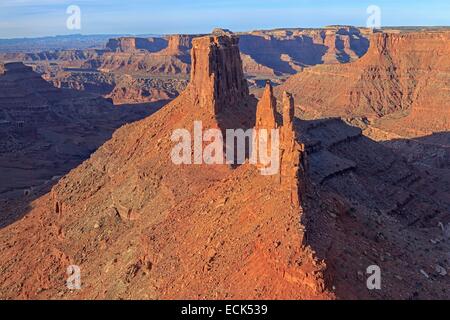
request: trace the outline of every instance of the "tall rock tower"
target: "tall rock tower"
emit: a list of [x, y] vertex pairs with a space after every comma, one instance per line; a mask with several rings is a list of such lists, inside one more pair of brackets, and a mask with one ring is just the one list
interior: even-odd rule
[[244, 77], [238, 44], [239, 39], [232, 34], [226, 35], [227, 34], [219, 35], [206, 36], [193, 39], [191, 80], [189, 87], [190, 92], [196, 104], [207, 113], [215, 115], [219, 114], [226, 108], [237, 108], [249, 98], [249, 93], [247, 83]]
[[267, 82], [264, 92], [257, 106], [256, 117], [256, 128], [273, 129], [277, 127], [276, 123], [275, 112], [277, 103], [273, 93], [273, 89], [271, 83]]
[[280, 130], [281, 168], [281, 172], [280, 177], [282, 189], [286, 190], [290, 195], [290, 201], [292, 206], [299, 206], [300, 202], [300, 198], [299, 194], [301, 189], [300, 173], [304, 171], [302, 167], [303, 159], [305, 155], [304, 146], [297, 141], [294, 125], [294, 100], [291, 94], [287, 92], [283, 92], [283, 124]]

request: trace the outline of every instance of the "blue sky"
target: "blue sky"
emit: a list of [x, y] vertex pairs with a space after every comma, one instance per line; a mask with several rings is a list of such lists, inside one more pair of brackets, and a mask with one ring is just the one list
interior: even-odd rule
[[[152, 34], [175, 33], [203, 33], [211, 31], [215, 27], [229, 28], [234, 31], [243, 31], [284, 27], [318, 27], [334, 24], [344, 24], [364, 26], [368, 17], [366, 10], [369, 5], [378, 5], [381, 9], [382, 26], [407, 25], [443, 25], [450, 26], [450, 1], [446, 0], [320, 0], [115, 0], [0, 0], [0, 38], [31, 37], [50, 35], [62, 35], [74, 33], [91, 34]], [[68, 5], [78, 5], [81, 10], [81, 30], [68, 30], [65, 22], [69, 16], [66, 12]]]

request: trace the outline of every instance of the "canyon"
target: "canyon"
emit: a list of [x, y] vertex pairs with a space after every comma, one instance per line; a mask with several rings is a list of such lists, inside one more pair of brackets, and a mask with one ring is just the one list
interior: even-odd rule
[[[192, 47], [192, 40], [197, 35], [169, 35], [162, 37], [122, 37], [110, 39], [103, 47], [86, 49], [41, 51], [35, 52], [13, 52], [9, 50], [2, 53], [0, 45], [0, 61], [22, 61], [32, 66], [48, 80], [60, 87], [69, 87], [79, 90], [90, 90], [103, 95], [108, 95], [119, 103], [140, 103], [160, 101], [177, 96], [186, 87], [191, 68], [190, 51]], [[265, 80], [269, 79], [275, 83], [281, 83], [289, 76], [296, 73], [305, 67], [320, 64], [346, 63], [357, 59], [367, 51], [369, 44], [368, 37], [372, 31], [346, 26], [332, 26], [322, 29], [286, 29], [238, 33], [244, 73], [254, 88], [264, 87]], [[92, 77], [96, 77], [96, 85], [92, 86]], [[128, 93], [128, 87], [131, 83], [131, 88]], [[139, 85], [144, 90], [138, 90]]]
[[119, 109], [108, 100], [89, 92], [70, 89], [60, 89], [45, 80], [30, 67], [19, 62], [2, 64], [0, 70], [0, 150], [0, 197], [8, 199], [20, 197], [25, 193], [31, 198], [42, 194], [38, 190], [42, 185], [49, 187], [58, 178], [83, 161], [104, 142], [109, 139], [114, 130], [126, 123], [145, 117], [157, 110], [157, 105], [153, 109], [138, 107]]
[[[218, 29], [207, 35], [177, 35], [145, 38], [123, 37], [109, 40], [105, 46], [82, 58], [25, 58], [32, 68], [20, 63], [0, 63], [0, 93], [2, 144], [0, 157], [2, 174], [0, 213], [0, 299], [448, 299], [450, 253], [450, 152], [448, 88], [449, 62], [448, 30], [387, 29], [380, 31], [334, 26], [321, 29], [288, 29], [239, 33]], [[260, 175], [260, 166], [249, 161], [236, 165], [219, 164], [175, 165], [170, 158], [173, 130], [184, 128], [192, 133], [195, 120], [210, 129], [278, 129], [280, 133], [280, 172], [272, 176]], [[65, 288], [67, 266], [78, 265], [82, 271], [82, 291]], [[366, 269], [378, 265], [382, 273], [382, 290], [368, 290]]]
[[[206, 36], [193, 40], [192, 58], [195, 62], [188, 88], [177, 98], [153, 116], [123, 127], [87, 161], [60, 180], [50, 193], [34, 202], [24, 221], [2, 229], [0, 250], [2, 269], [1, 284], [3, 297], [42, 298], [58, 297], [87, 298], [131, 297], [167, 299], [174, 298], [251, 298], [263, 297], [332, 298], [332, 294], [325, 289], [320, 271], [324, 267], [309, 248], [302, 245], [302, 236], [297, 225], [297, 217], [301, 210], [297, 189], [299, 171], [288, 163], [299, 158], [301, 149], [293, 139], [292, 124], [285, 122], [284, 160], [288, 168], [280, 182], [260, 175], [252, 164], [234, 169], [226, 165], [208, 166], [175, 166], [165, 154], [170, 154], [170, 136], [173, 129], [187, 127], [196, 119], [202, 119], [204, 127], [219, 128], [251, 127], [257, 101], [249, 95], [244, 77], [236, 38], [232, 36]], [[60, 268], [75, 259], [82, 263], [85, 291], [67, 292], [59, 285], [65, 270]], [[10, 245], [12, 233], [17, 235], [16, 243], [36, 255], [33, 259], [25, 251], [20, 258], [33, 273], [19, 272], [9, 263], [18, 247]], [[281, 215], [272, 209], [287, 203], [291, 203]], [[264, 206], [261, 201], [270, 195], [272, 199]], [[173, 237], [182, 237], [184, 241], [178, 241]], [[294, 108], [289, 102], [286, 109]], [[229, 83], [228, 76], [236, 80]], [[257, 287], [248, 285], [256, 281]]]
[[380, 127], [407, 137], [421, 136], [450, 129], [450, 116], [446, 102], [449, 98], [448, 87], [448, 75], [450, 71], [450, 62], [448, 58], [450, 33], [446, 31], [441, 32], [375, 33], [372, 37], [370, 47], [366, 55], [356, 62], [338, 66], [326, 65], [310, 68], [290, 78], [279, 90], [290, 90], [297, 96], [302, 96], [301, 107], [308, 118], [314, 118], [316, 113], [319, 117], [327, 116], [355, 116], [366, 117]]

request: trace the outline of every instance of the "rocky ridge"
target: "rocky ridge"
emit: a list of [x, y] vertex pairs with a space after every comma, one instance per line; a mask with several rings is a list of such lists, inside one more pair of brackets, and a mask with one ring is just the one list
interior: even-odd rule
[[[236, 38], [227, 36], [207, 36], [195, 40], [192, 58], [194, 67], [191, 83], [181, 95], [154, 116], [122, 128], [87, 161], [61, 180], [49, 194], [36, 201], [25, 219], [0, 230], [2, 275], [0, 281], [1, 297], [43, 298], [48, 297], [73, 298], [127, 297], [144, 298], [331, 298], [321, 274], [324, 264], [316, 259], [311, 248], [303, 245], [302, 229], [297, 220], [303, 211], [295, 198], [282, 214], [275, 209], [280, 206], [286, 207], [286, 200], [299, 195], [290, 187], [299, 184], [297, 172], [288, 173], [283, 180], [291, 192], [283, 192], [278, 178], [262, 176], [254, 165], [246, 164], [233, 168], [226, 165], [175, 166], [170, 159], [171, 131], [176, 128], [191, 128], [194, 120], [202, 120], [205, 128], [237, 128], [254, 126], [255, 100], [248, 93], [242, 71]], [[78, 264], [82, 267], [85, 290], [78, 292], [67, 291], [61, 281], [68, 263]], [[296, 155], [288, 156], [294, 141], [286, 134], [284, 161], [295, 161]], [[16, 268], [17, 259], [36, 268], [34, 274], [27, 274]], [[13, 233], [18, 235], [13, 246], [9, 246]], [[13, 258], [18, 249], [25, 250], [20, 257]], [[23, 227], [28, 230], [27, 237], [21, 236]], [[285, 123], [286, 133], [292, 125]], [[201, 80], [202, 89], [197, 86]]]

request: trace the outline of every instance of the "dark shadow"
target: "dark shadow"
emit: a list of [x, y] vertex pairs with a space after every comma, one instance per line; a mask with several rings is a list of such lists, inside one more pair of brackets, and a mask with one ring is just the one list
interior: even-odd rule
[[[278, 75], [283, 74], [296, 74], [298, 71], [292, 68], [289, 62], [282, 59], [282, 55], [288, 56], [297, 66], [311, 66], [323, 64], [323, 58], [330, 48], [325, 45], [317, 43], [311, 36], [305, 35], [294, 38], [280, 40], [273, 36], [266, 38], [255, 35], [240, 35], [240, 48], [241, 52], [251, 57], [258, 63], [266, 66], [274, 70]], [[345, 51], [344, 41], [341, 36], [348, 37], [352, 50], [360, 57], [364, 55], [369, 49], [369, 40], [362, 35], [358, 29], [354, 28], [342, 28], [337, 31], [335, 45], [337, 58], [339, 62], [344, 63], [350, 62], [351, 58]], [[326, 34], [323, 30], [321, 37], [325, 40]]]
[[[334, 291], [339, 299], [394, 299], [441, 298], [445, 296], [445, 286], [438, 282], [430, 282], [418, 271], [450, 248], [448, 242], [442, 242], [438, 245], [431, 243], [430, 239], [443, 237], [439, 225], [450, 223], [450, 132], [443, 132], [411, 140], [406, 139], [377, 142], [363, 135], [362, 130], [339, 119], [325, 119], [310, 121], [296, 119], [296, 128], [300, 141], [305, 144], [307, 155], [307, 176], [300, 178], [300, 183], [306, 187], [305, 193], [301, 195], [303, 211], [301, 219], [306, 231], [306, 242], [327, 265], [325, 276], [330, 290]], [[372, 265], [381, 266], [383, 290], [368, 290], [366, 284], [366, 268]]]
[[168, 43], [167, 39], [154, 37], [152, 38], [136, 38], [136, 48], [142, 50], [144, 50], [150, 52], [157, 52], [167, 47]]
[[[149, 103], [114, 106], [111, 101], [95, 94], [69, 89], [59, 89], [52, 86], [37, 75], [18, 65], [19, 72], [27, 73], [31, 80], [25, 83], [14, 84], [18, 92], [30, 92], [25, 88], [32, 80], [36, 89], [32, 93], [21, 98], [3, 98], [0, 107], [0, 229], [23, 217], [28, 212], [30, 203], [49, 191], [59, 179], [84, 161], [111, 137], [115, 130], [126, 124], [145, 118], [160, 110], [168, 101]], [[14, 74], [8, 77], [0, 76], [0, 88], [11, 85], [16, 76]]]
[[104, 96], [112, 92], [116, 85], [115, 80], [112, 76], [110, 77], [95, 69], [66, 68], [62, 69], [70, 74], [66, 76], [61, 78], [57, 78], [58, 82], [58, 87], [65, 89], [71, 89], [72, 83], [78, 83], [82, 84], [81, 88], [76, 88], [75, 90], [99, 95]]
[[355, 53], [356, 53], [358, 57], [361, 57], [366, 54], [369, 48], [370, 44], [370, 40], [361, 34], [359, 29], [352, 27], [347, 28], [341, 28], [341, 29], [337, 31], [337, 35], [342, 35], [349, 36], [350, 44], [350, 46]]
[[350, 57], [344, 50], [345, 48], [343, 39], [337, 38], [335, 44], [338, 51], [337, 56], [338, 61], [339, 61], [342, 63], [346, 63], [350, 62], [351, 58]]
[[[136, 49], [149, 52], [157, 52], [167, 48], [168, 44], [168, 40], [163, 38], [156, 37], [146, 38], [132, 37], [128, 38], [134, 41], [133, 45]], [[124, 48], [121, 48], [122, 42], [127, 42], [117, 38], [114, 38], [109, 40], [106, 46], [107, 49], [113, 51], [119, 51]], [[126, 40], [128, 37], [125, 37]]]
[[191, 65], [191, 56], [188, 50], [187, 53], [183, 55], [178, 55], [177, 58], [182, 62], [186, 64]]
[[298, 72], [290, 65], [288, 61], [283, 61], [281, 57], [284, 54], [290, 56], [299, 66], [314, 65], [322, 63], [321, 57], [327, 52], [327, 47], [323, 45], [314, 44], [311, 37], [305, 36], [291, 40], [279, 40], [275, 38], [267, 39], [259, 36], [251, 35], [240, 35], [240, 48], [241, 52], [248, 55], [258, 63], [266, 66], [274, 70], [278, 75], [283, 74], [294, 74]]
[[[233, 150], [234, 158], [232, 161], [231, 168], [239, 168], [238, 159], [237, 138], [233, 141], [226, 139], [226, 129], [241, 129], [244, 131], [255, 128], [256, 118], [256, 108], [258, 101], [252, 94], [247, 99], [243, 99], [241, 103], [235, 106], [226, 108], [217, 114], [216, 118], [219, 128], [222, 132], [224, 140], [224, 154], [226, 155], [228, 150]], [[249, 159], [252, 148], [252, 139], [249, 135], [245, 140], [246, 145], [245, 150], [245, 159]]]
[[450, 132], [438, 132], [428, 136], [406, 140], [404, 139], [397, 139], [384, 142], [382, 144], [390, 148], [413, 164], [417, 165], [429, 170], [431, 169], [446, 170], [450, 169]]

